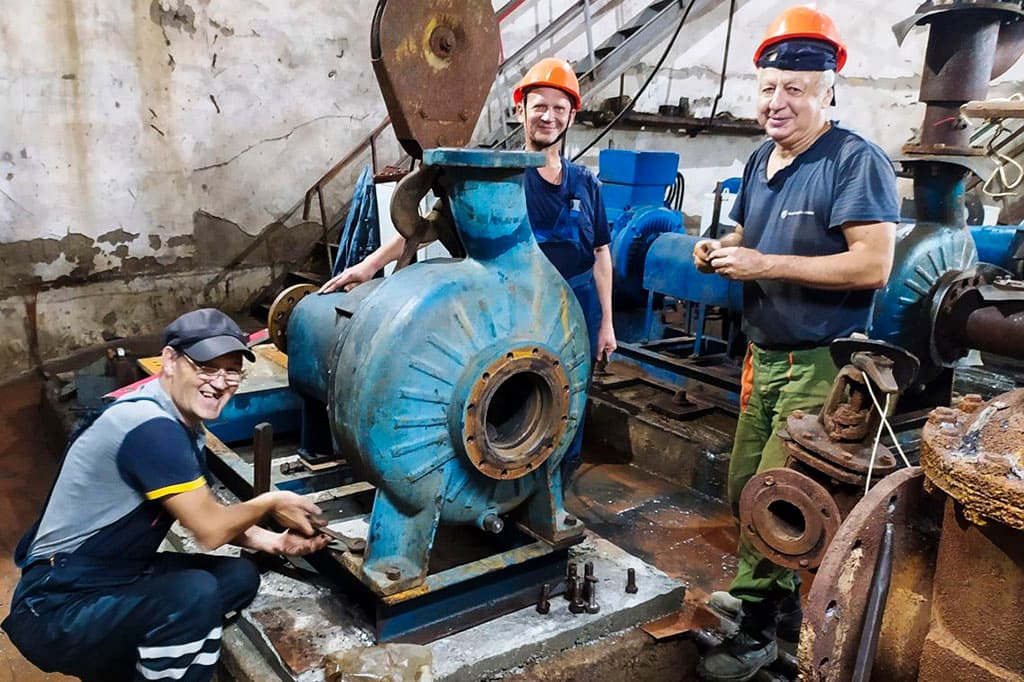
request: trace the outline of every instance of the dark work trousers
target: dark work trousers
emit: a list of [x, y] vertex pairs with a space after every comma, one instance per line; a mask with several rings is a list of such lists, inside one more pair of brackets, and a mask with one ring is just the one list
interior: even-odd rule
[[254, 598], [260, 579], [255, 565], [247, 559], [218, 556], [160, 553], [146, 565], [57, 554], [52, 561], [37, 562], [26, 568], [13, 597], [11, 613], [1, 624], [21, 653], [41, 670], [75, 675], [86, 681], [173, 680], [196, 682], [211, 680], [220, 651], [221, 630], [225, 614], [243, 608]]
[[[586, 272], [567, 280], [575, 295], [582, 309], [586, 323], [589, 345], [592, 361], [591, 366], [593, 371], [593, 363], [596, 352], [598, 334], [602, 318], [602, 311], [594, 277], [592, 269]], [[581, 462], [581, 451], [586, 411], [585, 406], [574, 438], [562, 459], [562, 475], [563, 489], [567, 489], [573, 475]], [[588, 390], [590, 379], [588, 376]]]

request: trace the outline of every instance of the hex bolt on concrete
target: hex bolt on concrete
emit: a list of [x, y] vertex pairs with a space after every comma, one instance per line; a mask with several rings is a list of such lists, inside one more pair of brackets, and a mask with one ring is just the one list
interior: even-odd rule
[[401, 569], [395, 566], [388, 566], [385, 571], [385, 575], [387, 579], [392, 581], [396, 581], [400, 579], [402, 574]]
[[589, 602], [591, 597], [591, 591], [593, 590], [596, 583], [596, 578], [594, 572], [594, 566], [592, 562], [586, 562], [584, 566], [584, 577], [583, 590], [581, 596], [582, 601]]
[[597, 602], [596, 591], [597, 583], [598, 579], [592, 575], [585, 578], [588, 588], [584, 590], [588, 593], [588, 596], [586, 606], [586, 612], [589, 614], [595, 614], [600, 611], [600, 607]]
[[635, 568], [628, 568], [627, 573], [627, 581], [625, 589], [625, 592], [631, 594], [636, 594], [638, 591], [638, 587], [636, 583], [636, 573]]
[[536, 607], [537, 614], [545, 615], [550, 612], [550, 604], [549, 600], [550, 594], [550, 586], [547, 582], [541, 585], [541, 590]]
[[575, 598], [576, 594], [575, 595], [576, 584], [575, 580], [578, 576], [578, 566], [576, 563], [570, 562], [567, 568], [566, 589], [563, 597], [568, 601], [572, 602]]
[[572, 590], [574, 594], [574, 598], [569, 604], [569, 611], [574, 614], [580, 614], [585, 612], [587, 605], [583, 598], [583, 593], [584, 589], [581, 584], [582, 579], [578, 576], [573, 579]]

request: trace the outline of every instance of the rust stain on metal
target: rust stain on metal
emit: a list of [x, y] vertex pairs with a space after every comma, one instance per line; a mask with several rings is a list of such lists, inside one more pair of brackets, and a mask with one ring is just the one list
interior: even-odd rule
[[807, 600], [798, 656], [802, 680], [844, 682], [852, 677], [882, 532], [887, 522], [892, 521], [896, 532], [891, 583], [871, 679], [881, 680], [916, 680], [920, 654], [931, 617], [932, 581], [938, 544], [942, 498], [925, 493], [923, 473], [919, 466], [895, 472], [874, 486], [852, 510], [837, 533], [818, 571]]
[[921, 655], [920, 680], [941, 679], [953, 670], [958, 671], [957, 679], [988, 680], [1018, 680], [1024, 678], [1024, 659], [1020, 654], [1021, 642], [1024, 638], [1024, 613], [1021, 608], [1021, 596], [1024, 592], [1024, 541], [1020, 531], [998, 523], [979, 526], [965, 520], [963, 507], [952, 499], [947, 499], [935, 573], [931, 625]]
[[251, 616], [257, 622], [273, 645], [275, 650], [291, 671], [298, 672], [307, 671], [320, 664], [323, 657], [315, 644], [315, 638], [311, 632], [296, 628], [296, 616], [286, 608], [276, 607], [267, 610], [252, 612]]
[[1017, 389], [976, 407], [972, 414], [944, 409], [933, 411], [922, 431], [921, 463], [930, 481], [961, 503], [972, 520], [983, 522], [987, 519], [998, 521], [1019, 530], [1024, 530], [1024, 389]]
[[442, 0], [408, 1], [388, 0], [375, 16], [372, 31], [372, 63], [397, 137], [408, 153], [419, 159], [424, 149], [449, 146], [460, 147], [468, 143], [498, 68], [500, 47], [497, 23], [491, 3], [480, 0], [453, 3]]

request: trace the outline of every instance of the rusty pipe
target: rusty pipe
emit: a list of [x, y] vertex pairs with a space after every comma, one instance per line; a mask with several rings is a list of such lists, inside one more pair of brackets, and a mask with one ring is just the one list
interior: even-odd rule
[[953, 11], [934, 17], [931, 24], [920, 90], [920, 100], [928, 105], [921, 134], [921, 144], [925, 147], [941, 146], [957, 148], [970, 147], [970, 128], [960, 121], [959, 107], [968, 101], [982, 99], [986, 97], [993, 68], [1000, 29], [1000, 16], [990, 12]]
[[975, 310], [968, 315], [965, 326], [965, 337], [967, 347], [1008, 357], [1024, 360], [1024, 310], [1007, 315], [1000, 305], [989, 305]]

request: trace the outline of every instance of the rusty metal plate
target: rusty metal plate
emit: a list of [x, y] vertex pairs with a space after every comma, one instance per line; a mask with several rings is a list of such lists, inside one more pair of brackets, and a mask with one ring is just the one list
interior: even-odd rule
[[921, 463], [929, 480], [963, 505], [967, 516], [976, 522], [983, 523], [985, 519], [992, 519], [1019, 530], [1024, 529], [1024, 389], [1018, 389], [995, 397], [970, 414], [961, 409], [937, 408], [930, 413], [928, 421], [922, 430]]
[[302, 299], [306, 296], [317, 291], [318, 287], [311, 284], [297, 284], [283, 290], [275, 299], [270, 307], [268, 317], [268, 329], [269, 337], [275, 347], [283, 353], [287, 353], [287, 328], [291, 313]]
[[[798, 411], [788, 417], [786, 429], [790, 437], [810, 453], [813, 457], [798, 457], [810, 466], [815, 466], [814, 455], [858, 476], [852, 482], [865, 480], [872, 457], [873, 433], [868, 442], [839, 442], [829, 439], [817, 415], [809, 414]], [[896, 459], [888, 448], [879, 443], [872, 469], [872, 478], [888, 475], [896, 468]]]
[[792, 469], [776, 468], [757, 474], [744, 486], [740, 500], [740, 513], [741, 529], [757, 550], [775, 564], [795, 569], [815, 567], [819, 564], [840, 525], [840, 512], [831, 494], [811, 478]]
[[373, 21], [371, 36], [371, 59], [396, 135], [405, 150], [414, 158], [422, 158], [422, 150], [437, 147], [462, 147], [468, 143], [498, 70], [500, 57], [500, 38], [496, 17], [490, 1], [481, 0], [379, 0]]
[[920, 654], [929, 627], [933, 580], [944, 496], [927, 494], [924, 490], [924, 474], [919, 466], [896, 471], [873, 487], [850, 512], [832, 542], [818, 570], [805, 608], [799, 648], [801, 679], [811, 681], [844, 682], [852, 678], [880, 542], [887, 522], [892, 521], [895, 528], [891, 582], [871, 679], [898, 682], [917, 680]]

